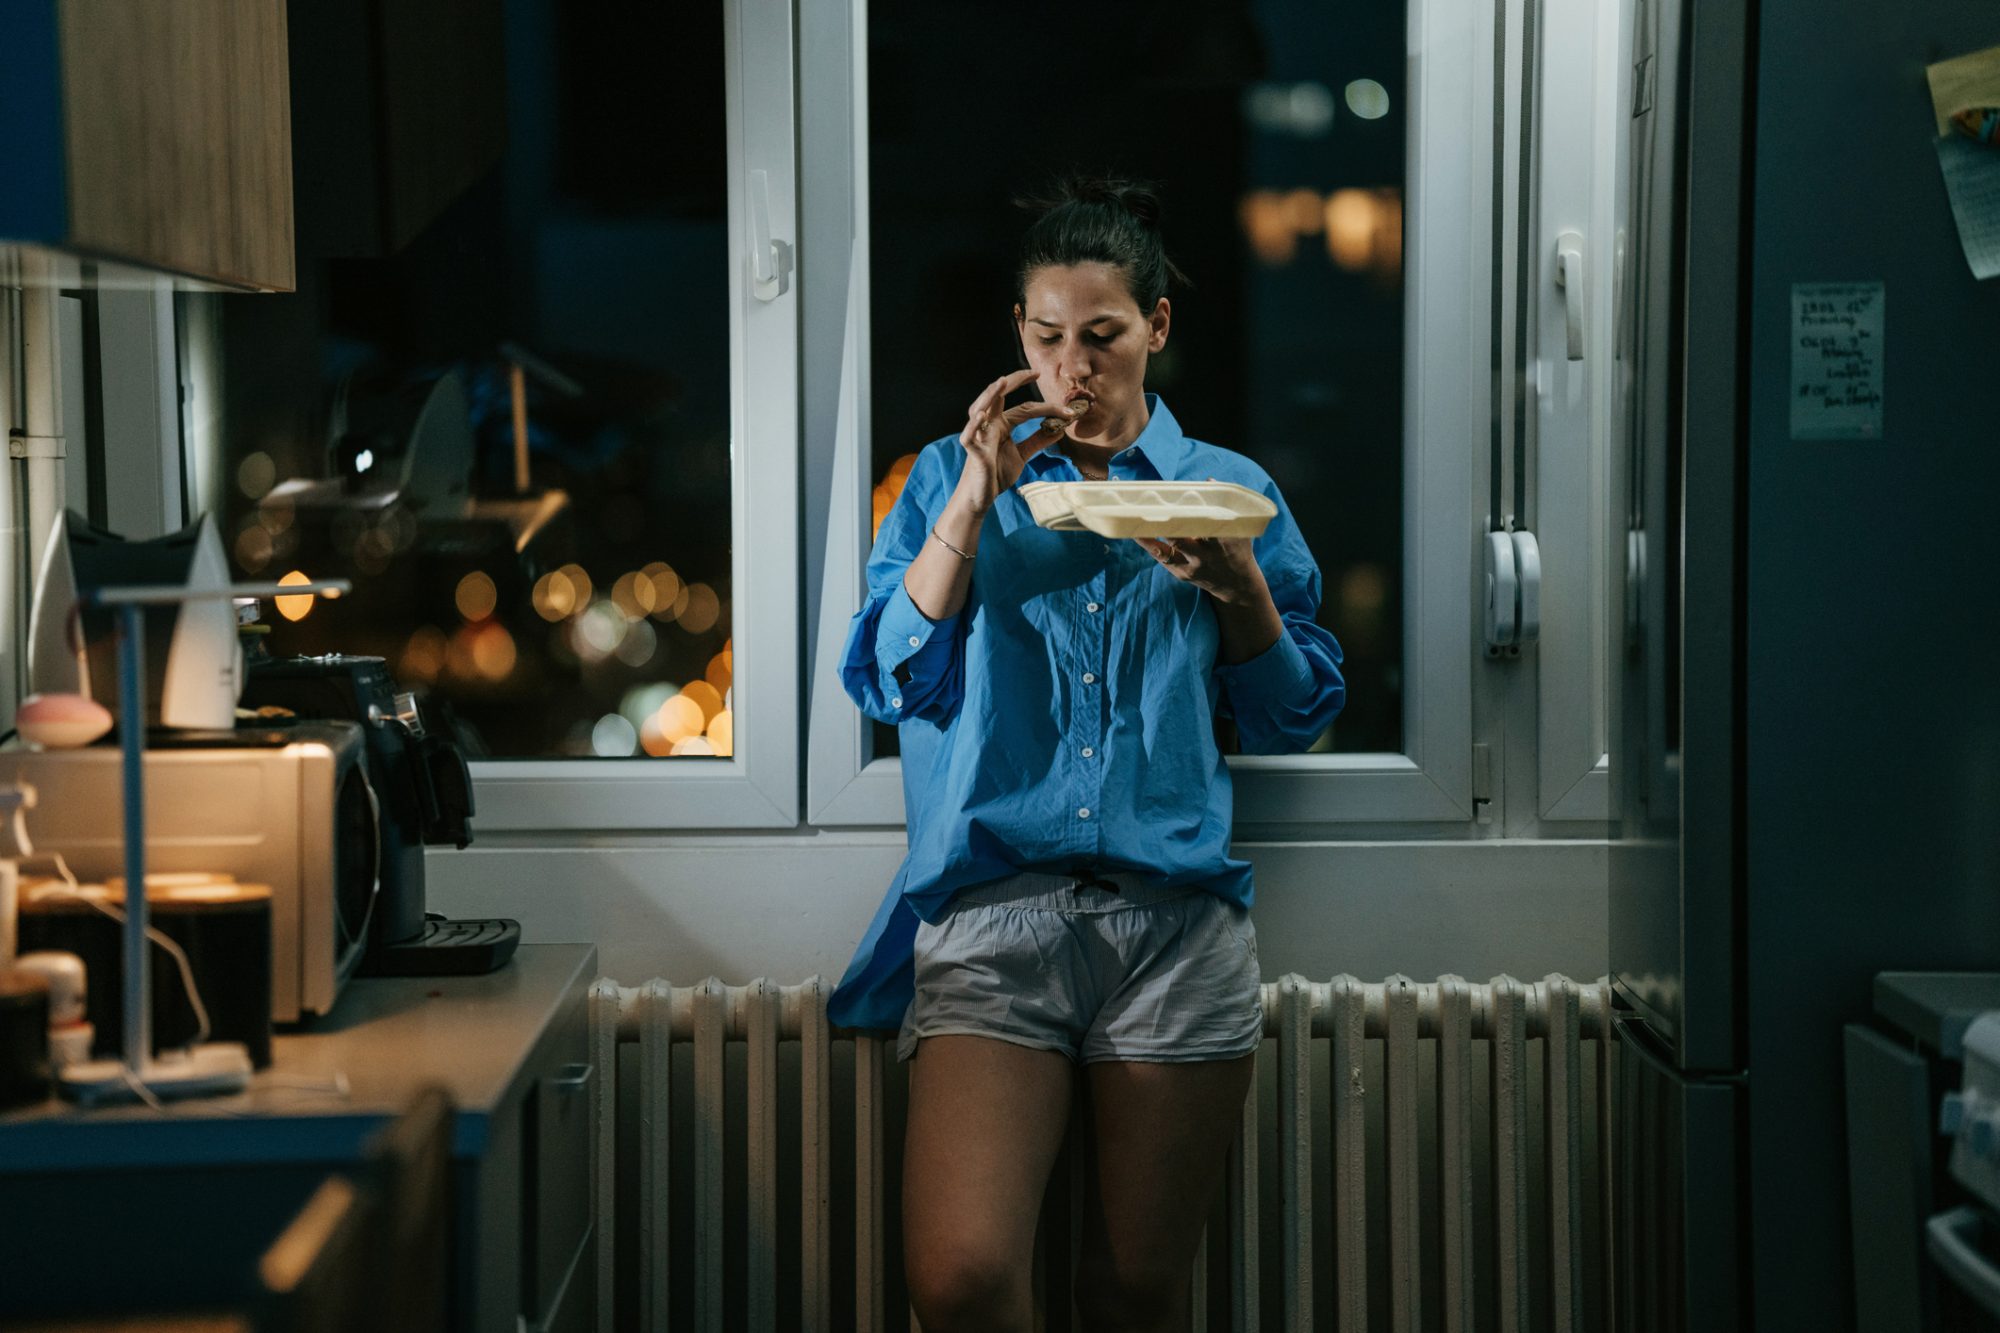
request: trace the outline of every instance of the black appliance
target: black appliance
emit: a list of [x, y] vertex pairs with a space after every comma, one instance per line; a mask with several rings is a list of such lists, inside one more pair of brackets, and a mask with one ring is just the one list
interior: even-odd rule
[[[1994, 44], [1994, 6], [1959, 0], [1888, 6], [1857, 0], [1638, 0], [1631, 12], [1618, 380], [1625, 395], [1612, 487], [1626, 498], [1625, 652], [1607, 675], [1619, 699], [1609, 733], [1617, 825], [1609, 852], [1609, 962], [1619, 1020], [1617, 1276], [1620, 1330], [1878, 1333], [1905, 1326], [1856, 1317], [1848, 1141], [1843, 1131], [1842, 1024], [1868, 1022], [1878, 972], [2000, 972], [2000, 846], [1992, 814], [2000, 780], [2000, 623], [1976, 584], [2000, 473], [1994, 442], [1993, 356], [2000, 292], [1968, 270], [1938, 163], [1925, 63]], [[1873, 306], [1874, 421], [1820, 417], [1828, 378], [1802, 321], [1815, 287]], [[1872, 1168], [1917, 1180], [1909, 1141], [1876, 1143]]]
[[349, 720], [364, 728], [369, 777], [380, 805], [380, 891], [361, 974], [415, 976], [484, 973], [503, 965], [520, 942], [519, 924], [509, 919], [450, 921], [425, 910], [424, 849], [427, 845], [469, 846], [474, 800], [468, 766], [458, 747], [426, 722], [422, 705], [413, 693], [399, 690], [380, 657], [346, 655], [276, 658], [252, 650], [241, 706], [251, 709], [281, 708], [301, 718]]

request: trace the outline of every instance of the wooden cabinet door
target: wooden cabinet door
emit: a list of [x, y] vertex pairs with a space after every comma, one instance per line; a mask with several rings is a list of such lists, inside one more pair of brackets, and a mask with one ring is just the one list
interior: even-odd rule
[[286, 4], [279, 0], [56, 0], [67, 208], [66, 235], [35, 239], [233, 285], [288, 291], [294, 288], [293, 201]]

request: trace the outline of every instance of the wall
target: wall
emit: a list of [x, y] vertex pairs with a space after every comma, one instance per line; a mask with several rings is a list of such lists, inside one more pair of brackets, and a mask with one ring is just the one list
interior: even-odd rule
[[[734, 985], [763, 974], [790, 983], [814, 973], [838, 979], [904, 854], [901, 833], [802, 832], [794, 836], [703, 835], [585, 848], [512, 844], [490, 837], [463, 851], [432, 851], [428, 860], [429, 908], [456, 916], [512, 916], [530, 940], [595, 942], [605, 973], [629, 985], [659, 976], [684, 985], [712, 974]], [[1371, 981], [1399, 972], [1426, 981], [1451, 971], [1480, 982], [1502, 972], [1532, 981], [1554, 971], [1592, 980], [1606, 971], [1603, 845], [1512, 842], [1448, 844], [1347, 843], [1238, 844], [1256, 866], [1259, 949], [1267, 980], [1295, 971], [1319, 981], [1345, 971]]]
[[[1974, 283], [1959, 249], [1936, 161], [1924, 63], [2000, 42], [1992, 5], [1966, 0], [1886, 5], [1867, 0], [1767, 0], [1761, 5], [1749, 452], [1746, 868], [1754, 1290], [1758, 1329], [1851, 1328], [1839, 1027], [1869, 1017], [1871, 976], [1882, 969], [2000, 969], [2000, 717], [2000, 627], [1980, 578], [2000, 475], [1992, 388], [2000, 331], [2000, 282]], [[1801, 281], [1885, 282], [1884, 439], [1871, 443], [1790, 440], [1790, 286]]]

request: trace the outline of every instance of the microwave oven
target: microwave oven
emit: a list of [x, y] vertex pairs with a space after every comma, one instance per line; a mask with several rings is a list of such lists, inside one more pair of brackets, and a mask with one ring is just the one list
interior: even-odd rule
[[[147, 871], [220, 873], [270, 888], [272, 896], [272, 1020], [287, 1024], [328, 1012], [363, 958], [379, 889], [379, 810], [367, 777], [364, 736], [357, 723], [316, 721], [220, 732], [152, 733], [144, 759]], [[60, 853], [79, 880], [99, 882], [123, 875], [121, 753], [114, 745], [67, 750], [0, 752], [0, 780], [32, 783], [40, 797], [26, 822], [37, 855]]]

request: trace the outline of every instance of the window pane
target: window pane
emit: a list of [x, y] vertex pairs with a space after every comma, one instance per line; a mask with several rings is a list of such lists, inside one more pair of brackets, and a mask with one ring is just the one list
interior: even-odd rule
[[[291, 621], [274, 615], [269, 648], [280, 655], [336, 651], [382, 655], [400, 680], [448, 703], [473, 754], [498, 757], [728, 755], [732, 749], [729, 319], [723, 6], [599, 9], [536, 0], [484, 8], [457, 33], [405, 33], [376, 71], [383, 125], [371, 136], [343, 98], [369, 53], [339, 49], [340, 31], [293, 37], [300, 264], [297, 294], [198, 298], [220, 303], [224, 533], [242, 575], [352, 577], [355, 595]], [[350, 192], [378, 192], [356, 211]]]
[[[1174, 330], [1147, 377], [1189, 435], [1242, 452], [1266, 468], [1280, 486], [1323, 573], [1322, 621], [1343, 643], [1350, 694], [1330, 748], [1398, 752], [1402, 749], [1403, 247], [1405, 5], [1116, 3], [1066, 8], [1061, 31], [1028, 44], [994, 46], [992, 35], [1017, 29], [1021, 10], [987, 0], [949, 5], [877, 0], [869, 8], [874, 471], [878, 517], [901, 484], [908, 454], [964, 425], [966, 404], [994, 377], [1022, 365], [1011, 325], [1015, 253], [1028, 216], [1009, 203], [1068, 167], [1138, 176], [1161, 184], [1167, 247], [1194, 287], [1174, 294]], [[978, 80], [937, 51], [993, 51]], [[876, 754], [895, 753], [894, 729], [876, 726]], [[1074, 76], [1040, 51], [1080, 53]]]

